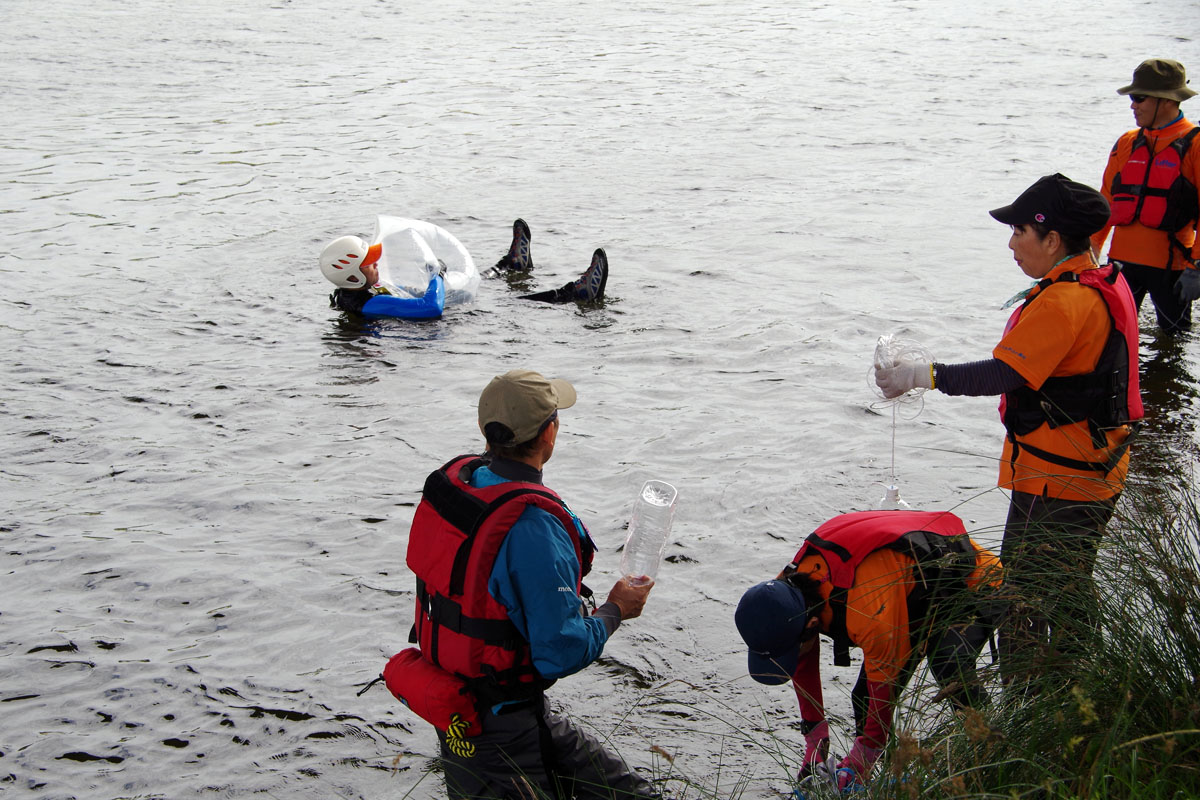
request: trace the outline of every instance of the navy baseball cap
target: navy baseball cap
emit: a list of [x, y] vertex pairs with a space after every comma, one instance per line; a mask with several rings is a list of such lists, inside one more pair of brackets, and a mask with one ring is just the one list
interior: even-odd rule
[[775, 685], [787, 682], [795, 671], [799, 658], [800, 641], [808, 618], [805, 600], [798, 589], [784, 581], [770, 580], [753, 586], [744, 593], [735, 612], [735, 623], [748, 648], [748, 669], [750, 676], [762, 684]]

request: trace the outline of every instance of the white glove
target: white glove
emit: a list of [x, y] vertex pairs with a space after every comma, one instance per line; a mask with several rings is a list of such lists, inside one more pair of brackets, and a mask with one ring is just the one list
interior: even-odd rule
[[898, 397], [914, 389], [931, 389], [933, 384], [931, 365], [927, 360], [897, 360], [890, 366], [875, 365], [875, 382], [886, 398], [891, 399]]

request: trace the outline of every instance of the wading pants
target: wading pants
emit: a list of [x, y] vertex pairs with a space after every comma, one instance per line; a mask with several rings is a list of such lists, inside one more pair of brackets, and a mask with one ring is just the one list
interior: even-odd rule
[[1171, 270], [1123, 262], [1122, 271], [1129, 285], [1138, 309], [1140, 310], [1144, 297], [1149, 294], [1154, 306], [1158, 324], [1164, 332], [1172, 334], [1192, 329], [1191, 303], [1180, 300], [1174, 293], [1174, 287], [1183, 271]]
[[[892, 704], [898, 703], [901, 695], [922, 658], [927, 658], [930, 672], [943, 691], [952, 685], [957, 686], [944, 697], [956, 706], [980, 708], [988, 704], [988, 698], [977, 678], [976, 662], [984, 646], [989, 640], [1001, 616], [1000, 606], [987, 589], [978, 592], [968, 591], [960, 581], [948, 581], [949, 586], [935, 587], [930, 594], [915, 589], [909, 598], [910, 637], [913, 648], [909, 660], [893, 685]], [[864, 735], [869, 699], [865, 666], [860, 672], [851, 694], [856, 736]]]
[[[633, 798], [660, 798], [653, 786], [592, 736], [579, 729], [567, 719], [547, 710], [544, 697], [497, 715], [486, 712], [481, 718], [483, 732], [477, 736], [449, 744], [445, 732], [438, 731], [443, 771], [450, 800], [512, 800], [538, 798], [593, 800], [625, 800]], [[460, 743], [464, 741], [472, 746], [465, 749]]]
[[1086, 646], [1097, 625], [1097, 602], [1092, 574], [1100, 541], [1117, 499], [1094, 502], [1057, 499], [1013, 491], [1000, 555], [1005, 571], [1004, 593], [1010, 602], [1000, 629], [1000, 667], [1004, 679], [1042, 675], [1046, 669], [1069, 665]]

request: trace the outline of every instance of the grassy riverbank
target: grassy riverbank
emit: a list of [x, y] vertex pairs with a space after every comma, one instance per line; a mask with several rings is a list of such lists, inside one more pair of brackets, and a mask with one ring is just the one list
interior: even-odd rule
[[1099, 598], [1099, 634], [1069, 668], [1034, 671], [1026, 688], [997, 690], [993, 707], [959, 717], [919, 739], [902, 737], [889, 762], [889, 772], [902, 779], [877, 797], [1191, 798], [1200, 796], [1200, 497], [1189, 475], [1184, 479], [1131, 486], [1110, 525], [1094, 571]]
[[[948, 714], [928, 682], [914, 681], [897, 715], [898, 733], [866, 798], [955, 798], [1125, 798], [1151, 800], [1200, 797], [1200, 493], [1188, 475], [1130, 485], [1110, 523], [1094, 569], [1100, 632], [1070, 658], [1056, 660], [1055, 653], [1039, 653], [1031, 663], [1015, 667], [1023, 678], [1003, 686], [995, 663], [983, 669], [993, 703], [983, 710]], [[744, 776], [718, 788], [687, 780], [664, 759], [659, 765], [664, 788], [674, 796], [698, 800], [737, 800], [763, 795], [760, 780]], [[779, 763], [780, 775], [794, 774], [800, 758], [789, 735], [745, 738]], [[740, 714], [729, 708], [730, 716], [710, 720], [735, 738]], [[770, 782], [782, 790], [786, 779]]]

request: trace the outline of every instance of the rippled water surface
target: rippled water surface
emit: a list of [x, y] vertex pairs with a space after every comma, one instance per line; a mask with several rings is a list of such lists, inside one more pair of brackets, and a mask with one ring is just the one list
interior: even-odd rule
[[[473, 404], [490, 376], [521, 365], [572, 380], [580, 391], [546, 476], [589, 524], [602, 550], [591, 583], [603, 592], [616, 576], [627, 517], [643, 481], [656, 477], [680, 488], [673, 543], [644, 617], [621, 628], [599, 663], [556, 686], [551, 695], [640, 767], [668, 769], [721, 796], [772, 798], [785, 789], [801, 743], [789, 690], [750, 683], [731, 614], [743, 588], [778, 571], [808, 531], [833, 514], [870, 506], [891, 471], [892, 418], [867, 388], [875, 338], [893, 331], [954, 362], [987, 356], [1006, 317], [998, 305], [1026, 284], [1006, 249], [1007, 231], [985, 214], [1049, 171], [1097, 184], [1111, 143], [1133, 118], [1115, 91], [1145, 56], [1175, 57], [1200, 73], [1200, 48], [1179, 20], [1195, 19], [1195, 0], [1053, 3], [842, 0], [826, 3], [435, 2], [418, 5], [353, 0], [4, 2], [0, 86], [6, 131], [0, 142], [0, 320], [4, 345], [0, 485], [0, 787], [17, 797], [436, 797], [432, 732], [379, 688], [355, 694], [406, 641], [414, 581], [403, 565], [408, 526], [425, 474], [453, 455], [479, 447]], [[454, 231], [485, 266], [505, 251], [513, 218], [529, 220], [537, 269], [527, 281], [486, 281], [477, 302], [433, 323], [363, 323], [329, 310], [315, 254], [334, 235], [370, 232], [377, 212], [429, 219]], [[992, 400], [934, 397], [900, 415], [895, 468], [906, 499], [922, 508], [955, 507], [984, 541], [994, 541], [1007, 500], [992, 487], [1001, 437]], [[1191, 450], [1197, 342], [1160, 342], [1147, 316], [1143, 339], [1152, 432], [1172, 445], [1138, 454], [1143, 477]], [[600, 307], [531, 305], [519, 291], [556, 286], [581, 271], [595, 246], [606, 247], [614, 271]], [[851, 673], [827, 668], [828, 700], [843, 715]]]

